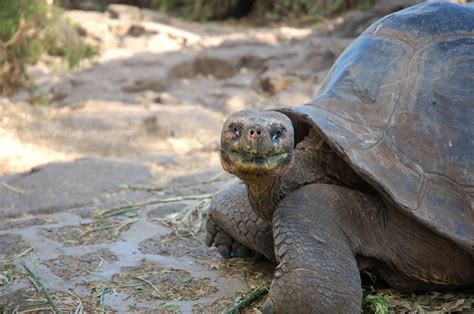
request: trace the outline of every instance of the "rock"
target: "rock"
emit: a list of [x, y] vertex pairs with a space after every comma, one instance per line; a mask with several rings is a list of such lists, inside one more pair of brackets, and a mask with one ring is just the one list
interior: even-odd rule
[[109, 19], [108, 22], [109, 27], [110, 31], [112, 34], [121, 38], [126, 35], [131, 27], [132, 23], [132, 21], [125, 20]]
[[77, 26], [77, 31], [87, 44], [99, 46], [102, 50], [110, 49], [118, 45], [118, 40], [111, 30], [112, 30], [110, 20], [101, 13], [88, 11], [78, 11], [75, 10], [71, 11], [66, 11], [63, 16]]
[[147, 49], [152, 52], [160, 53], [167, 52], [175, 52], [181, 50], [186, 44], [186, 40], [182, 38], [170, 38], [169, 36], [161, 34], [146, 36], [149, 38], [147, 46]]
[[141, 20], [143, 15], [141, 11], [138, 7], [121, 4], [111, 4], [107, 7], [106, 12], [110, 18], [114, 19], [129, 20]]
[[201, 145], [218, 138], [219, 131], [221, 124], [220, 117], [210, 110], [197, 106], [182, 105], [178, 106], [161, 106], [155, 105], [149, 107], [156, 109], [142, 119], [144, 128], [149, 132], [156, 131], [156, 135], [163, 137], [176, 137], [189, 142], [189, 146]]
[[188, 45], [198, 42], [202, 37], [191, 32], [172, 26], [154, 22], [138, 22], [134, 24], [144, 28], [148, 34], [161, 34], [166, 35], [172, 39], [181, 40]]
[[146, 33], [146, 29], [142, 26], [140, 25], [132, 25], [129, 29], [127, 33], [127, 35], [135, 37], [141, 36], [145, 34]]
[[[150, 117], [146, 117], [143, 121], [143, 124], [147, 132], [151, 133], [155, 133], [159, 132], [160, 129], [158, 125], [158, 118], [155, 116], [148, 116]], [[172, 131], [171, 132], [169, 135], [172, 136], [174, 135]]]
[[168, 76], [171, 79], [177, 79], [190, 78], [194, 77], [198, 75], [208, 76], [210, 75], [217, 79], [223, 79], [231, 77], [237, 73], [238, 69], [235, 65], [235, 60], [225, 58], [221, 58], [213, 56], [204, 55], [200, 55], [191, 62], [184, 62], [177, 65], [170, 69]]
[[228, 78], [234, 75], [237, 71], [236, 67], [228, 60], [214, 57], [201, 56], [196, 59], [195, 64], [195, 68], [197, 73], [204, 75], [211, 75], [218, 79]]
[[189, 78], [193, 77], [197, 75], [194, 62], [183, 62], [174, 66], [169, 70], [167, 75], [168, 79], [173, 80], [178, 79]]
[[257, 70], [261, 69], [264, 63], [264, 59], [260, 56], [254, 55], [243, 55], [239, 60], [238, 68], [246, 68], [250, 69]]
[[52, 101], [60, 101], [67, 97], [70, 92], [72, 91], [73, 87], [73, 86], [70, 80], [66, 79], [52, 86], [50, 90], [52, 95]]
[[149, 90], [153, 91], [158, 92], [164, 91], [166, 89], [166, 85], [163, 79], [161, 78], [156, 78], [150, 77], [152, 78], [139, 79], [133, 82], [133, 84], [122, 87], [122, 91], [129, 93], [133, 93], [145, 91]]
[[60, 212], [75, 207], [90, 205], [103, 194], [118, 191], [122, 184], [135, 184], [150, 179], [150, 173], [147, 167], [142, 165], [96, 158], [85, 158], [70, 162], [57, 162], [34, 168], [29, 172], [15, 175], [0, 177], [0, 181], [4, 183], [0, 188], [0, 218], [19, 216], [28, 213], [32, 214]]
[[164, 105], [171, 104], [175, 104], [179, 103], [179, 100], [173, 95], [169, 93], [165, 92], [162, 92], [160, 93], [154, 97], [153, 101], [158, 104], [162, 104]]
[[261, 75], [260, 80], [260, 85], [263, 90], [273, 95], [280, 92], [286, 88], [291, 81], [291, 78], [286, 75], [286, 71], [281, 69], [272, 69], [266, 71]]
[[143, 8], [145, 9], [141, 9], [142, 16], [142, 20], [145, 21], [161, 23], [165, 23], [166, 24], [170, 22], [171, 18], [167, 15], [165, 13], [154, 10]]

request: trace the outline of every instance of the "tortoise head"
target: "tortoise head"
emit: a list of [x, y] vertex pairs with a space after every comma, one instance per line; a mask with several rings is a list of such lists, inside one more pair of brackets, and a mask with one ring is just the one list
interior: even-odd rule
[[281, 176], [287, 173], [292, 164], [294, 145], [294, 132], [292, 124], [289, 118], [282, 113], [271, 111], [244, 110], [231, 115], [224, 124], [221, 135], [221, 161], [223, 169], [239, 177], [243, 180], [257, 176]]

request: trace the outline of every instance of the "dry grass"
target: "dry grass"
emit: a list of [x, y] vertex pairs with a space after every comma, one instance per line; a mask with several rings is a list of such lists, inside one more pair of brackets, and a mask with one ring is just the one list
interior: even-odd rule
[[28, 279], [31, 283], [32, 287], [20, 290], [5, 298], [0, 298], [0, 313], [49, 313], [53, 312], [58, 313], [111, 313], [111, 309], [102, 306], [97, 303], [93, 295], [83, 296], [85, 295], [77, 295], [70, 291], [65, 292], [61, 291], [50, 290], [44, 285], [40, 275], [33, 266], [29, 265], [22, 261], [21, 265], [26, 272], [23, 272], [11, 265], [0, 273], [0, 286], [2, 290], [7, 288], [11, 284], [20, 280]]
[[153, 300], [195, 300], [213, 293], [217, 291], [216, 287], [210, 286], [210, 278], [194, 278], [187, 271], [176, 269], [167, 269], [155, 263], [144, 261], [137, 267], [124, 267], [121, 272], [113, 276], [112, 281], [113, 286], [116, 287], [117, 291], [124, 292], [135, 297], [138, 300], [144, 300], [148, 301]]
[[393, 289], [384, 289], [374, 291], [364, 296], [363, 303], [365, 313], [375, 313], [377, 314], [390, 313], [450, 313], [455, 312], [474, 313], [474, 292], [461, 292], [453, 293], [449, 292], [441, 293], [437, 292], [415, 293], [401, 293]]

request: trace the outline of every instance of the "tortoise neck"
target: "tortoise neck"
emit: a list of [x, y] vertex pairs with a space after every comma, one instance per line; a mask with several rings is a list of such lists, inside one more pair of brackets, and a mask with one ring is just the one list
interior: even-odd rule
[[248, 196], [252, 207], [258, 216], [266, 221], [271, 222], [273, 217], [273, 214], [278, 204], [283, 197], [284, 196], [281, 190], [281, 177], [276, 177], [260, 176], [258, 177], [251, 178], [244, 181], [247, 187]]

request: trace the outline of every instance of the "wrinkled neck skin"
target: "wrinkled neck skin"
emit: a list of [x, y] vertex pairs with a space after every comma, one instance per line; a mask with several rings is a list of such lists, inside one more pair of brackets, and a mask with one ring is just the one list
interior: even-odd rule
[[338, 185], [364, 192], [370, 192], [370, 186], [354, 172], [350, 166], [345, 163], [328, 145], [323, 142], [320, 136], [310, 131], [310, 135], [298, 144], [293, 153], [293, 159], [291, 164], [285, 171], [279, 175], [271, 176], [266, 175], [254, 176], [239, 176], [242, 181], [246, 184], [249, 199], [252, 207], [256, 214], [268, 222], [272, 222], [273, 214], [280, 201], [288, 194], [302, 186], [313, 183], [322, 183]]
[[282, 188], [282, 177], [276, 176], [255, 176], [257, 177], [246, 178], [243, 180], [247, 187], [248, 196], [252, 207], [259, 217], [268, 222], [272, 221], [273, 214], [278, 204], [285, 194]]

